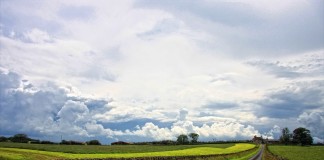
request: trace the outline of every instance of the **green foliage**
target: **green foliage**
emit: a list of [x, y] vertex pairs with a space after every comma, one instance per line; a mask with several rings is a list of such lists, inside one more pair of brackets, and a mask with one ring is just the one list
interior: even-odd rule
[[84, 143], [82, 142], [75, 141], [69, 140], [71, 141], [63, 140], [59, 143], [65, 145], [84, 145]]
[[2, 136], [0, 136], [0, 142], [6, 142], [8, 139], [6, 137]]
[[188, 144], [189, 142], [188, 136], [184, 134], [182, 134], [178, 136], [177, 139], [178, 144]]
[[311, 145], [313, 143], [313, 139], [311, 135], [309, 130], [305, 128], [299, 127], [300, 128], [296, 128], [293, 132], [293, 142], [299, 144], [303, 145], [301, 146], [307, 145]]
[[289, 143], [292, 136], [288, 128], [286, 127], [287, 128], [283, 128], [282, 131], [282, 135], [280, 137], [280, 143], [286, 144], [287, 145]]
[[101, 143], [97, 140], [91, 140], [85, 143], [89, 144], [87, 145], [101, 145]]
[[197, 143], [198, 142], [199, 134], [195, 133], [190, 133], [189, 136], [191, 139], [191, 143]]
[[324, 147], [322, 146], [311, 146], [305, 147], [299, 146], [273, 145], [269, 145], [268, 148], [270, 152], [276, 155], [278, 155], [285, 158], [293, 160], [323, 160], [324, 158]]
[[32, 140], [33, 139], [29, 138], [26, 134], [18, 134], [14, 135], [15, 136], [8, 138], [11, 140], [9, 141], [21, 143], [26, 143]]

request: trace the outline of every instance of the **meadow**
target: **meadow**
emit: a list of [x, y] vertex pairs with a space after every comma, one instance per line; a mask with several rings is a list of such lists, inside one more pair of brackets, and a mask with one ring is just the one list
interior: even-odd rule
[[125, 158], [148, 157], [172, 157], [205, 156], [216, 155], [223, 155], [218, 158], [212, 158], [215, 159], [229, 159], [227, 158], [236, 159], [248, 159], [248, 157], [252, 156], [257, 149], [254, 144], [217, 144], [195, 145], [185, 145], [165, 146], [139, 145], [117, 146], [84, 146], [62, 145], [29, 144], [0, 143], [0, 159], [22, 159], [76, 159], [76, 158], [80, 159], [89, 158], [93, 159], [100, 158]]
[[268, 148], [270, 152], [274, 154], [290, 160], [324, 160], [324, 146], [296, 146], [274, 145], [269, 145]]

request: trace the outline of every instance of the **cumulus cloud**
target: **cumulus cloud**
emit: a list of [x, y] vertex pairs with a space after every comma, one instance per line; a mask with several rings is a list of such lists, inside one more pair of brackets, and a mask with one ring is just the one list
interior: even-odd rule
[[20, 2], [2, 1], [0, 8], [0, 51], [1, 67], [7, 68], [1, 71], [1, 111], [1, 128], [5, 126], [5, 132], [26, 131], [35, 135], [78, 133], [79, 136], [100, 136], [119, 139], [128, 136], [129, 140], [146, 136], [160, 140], [164, 136], [170, 138], [185, 132], [198, 132], [206, 139], [211, 137], [229, 139], [244, 138], [261, 133], [270, 137], [276, 137], [277, 126], [271, 129], [283, 121], [291, 126], [296, 126], [301, 124], [313, 126], [312, 118], [321, 117], [317, 113], [323, 105], [323, 37], [323, 3], [315, 0], [305, 1], [257, 1], [253, 0], [221, 1], [158, 1], [96, 1], [96, 3], [84, 1], [58, 1], [46, 2], [37, 0], [32, 2]]
[[[311, 132], [311, 134], [315, 137], [323, 138], [324, 137], [320, 137], [324, 135], [324, 128], [321, 126], [324, 126], [324, 112], [322, 111], [316, 110], [312, 110], [314, 111], [307, 111], [298, 116], [298, 120], [301, 124], [305, 125]], [[320, 108], [319, 108], [320, 110], [322, 109]]]
[[139, 129], [130, 133], [135, 135], [140, 136], [151, 138], [157, 140], [163, 140], [168, 139], [175, 140], [175, 138], [181, 134], [186, 134], [194, 132], [199, 134], [201, 140], [210, 140], [215, 139], [226, 140], [245, 139], [249, 139], [255, 135], [260, 135], [260, 133], [253, 127], [249, 125], [245, 126], [239, 123], [235, 122], [218, 122], [211, 125], [204, 124], [203, 126], [196, 126], [190, 121], [180, 121], [175, 123], [169, 128], [161, 128], [157, 126], [152, 123], [147, 123]]
[[265, 138], [272, 139], [279, 139], [279, 138], [281, 134], [281, 129], [278, 125], [274, 125], [272, 129], [267, 132], [262, 134]]
[[265, 98], [261, 100], [256, 103], [260, 107], [254, 113], [258, 116], [262, 117], [263, 116], [267, 117], [282, 118], [296, 117], [302, 113], [307, 110], [319, 108], [324, 105], [322, 97], [324, 96], [324, 81], [320, 80], [315, 81], [310, 81], [293, 83], [287, 86], [283, 89], [276, 90], [271, 92], [267, 95], [265, 95]]
[[52, 83], [46, 83], [40, 87], [35, 87], [29, 82], [25, 80], [18, 74], [1, 68], [1, 92], [1, 106], [0, 110], [1, 120], [0, 125], [2, 129], [2, 132], [10, 133], [21, 132], [30, 132], [35, 135], [48, 134], [53, 135], [61, 133], [62, 134], [88, 136], [87, 131], [82, 127], [91, 120], [91, 115], [98, 111], [91, 112], [95, 108], [104, 108], [108, 103], [108, 101], [102, 100], [92, 100], [91, 98], [81, 97], [78, 96], [71, 87], [60, 87]]

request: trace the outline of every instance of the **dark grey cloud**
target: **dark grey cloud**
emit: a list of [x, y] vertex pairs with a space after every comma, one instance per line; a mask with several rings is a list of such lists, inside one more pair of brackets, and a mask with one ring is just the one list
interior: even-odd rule
[[324, 114], [323, 109], [322, 107], [321, 111], [311, 111], [305, 112], [298, 117], [298, 122], [299, 122], [307, 127], [311, 131], [312, 135], [322, 139], [324, 138], [323, 136], [324, 134]]
[[103, 125], [105, 128], [109, 128], [113, 130], [125, 130], [129, 129], [130, 130], [134, 130], [136, 126], [143, 126], [147, 123], [149, 122], [153, 123], [158, 126], [163, 128], [165, 127], [169, 128], [171, 127], [173, 122], [163, 122], [153, 119], [146, 118], [142, 118], [140, 119], [134, 119], [124, 122], [98, 122], [98, 123]]
[[203, 106], [203, 108], [214, 109], [228, 109], [236, 107], [238, 107], [238, 104], [237, 104], [233, 102], [211, 102]]
[[278, 77], [289, 78], [294, 78], [302, 76], [305, 73], [298, 72], [297, 69], [298, 69], [297, 67], [293, 67], [289, 66], [280, 65], [280, 62], [273, 62], [259, 61], [255, 61], [253, 62], [249, 62], [250, 65], [255, 66], [265, 71]]
[[319, 81], [304, 82], [300, 82], [292, 84], [283, 89], [278, 90], [270, 92], [269, 94], [265, 95], [265, 98], [255, 103], [260, 107], [254, 110], [254, 114], [260, 117], [283, 118], [288, 118], [292, 117], [296, 118], [302, 113], [307, 110], [319, 108], [324, 106], [324, 100], [323, 102], [324, 92], [324, 80], [317, 80]]
[[179, 0], [181, 1], [153, 1], [143, 0], [136, 3], [134, 7], [145, 8], [152, 8], [164, 10], [172, 14], [177, 18], [185, 22], [185, 24], [195, 30], [205, 32], [215, 38], [215, 42], [210, 41], [206, 42], [202, 42], [203, 45], [228, 54], [237, 57], [255, 56], [256, 55], [269, 56], [287, 54], [295, 54], [324, 48], [324, 21], [323, 17], [324, 9], [324, 2], [315, 0], [308, 1], [309, 5], [303, 8], [289, 10], [288, 9], [276, 16], [271, 17], [267, 14], [263, 13], [247, 3], [241, 2], [234, 2], [214, 1], [208, 2]]

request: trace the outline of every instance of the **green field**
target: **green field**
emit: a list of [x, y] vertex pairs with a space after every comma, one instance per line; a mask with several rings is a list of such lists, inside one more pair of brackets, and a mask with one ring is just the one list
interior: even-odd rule
[[236, 144], [230, 143], [232, 144], [216, 144], [194, 145], [121, 145], [107, 146], [103, 146], [87, 145], [89, 146], [81, 145], [53, 145], [35, 144], [17, 143], [13, 143], [1, 142], [0, 147], [11, 148], [18, 148], [29, 149], [45, 151], [61, 152], [68, 153], [87, 154], [110, 153], [132, 153], [155, 152], [166, 151], [179, 150], [200, 147], [225, 148], [231, 147], [235, 145]]
[[[123, 158], [142, 157], [146, 157], [187, 156], [211, 155], [224, 154], [229, 154], [243, 151], [251, 149], [256, 146], [252, 144], [219, 144], [197, 145], [188, 145], [166, 146], [138, 145], [120, 146], [76, 146], [54, 145], [50, 145], [22, 144], [4, 143], [0, 143], [0, 159], [21, 159], [45, 159], [66, 158], [70, 159], [79, 158]], [[256, 150], [252, 150], [246, 153], [238, 155], [233, 154], [232, 158], [233, 157], [241, 158], [247, 156]], [[74, 150], [75, 149], [78, 151], [74, 153], [67, 153]], [[29, 148], [27, 149], [17, 149], [19, 148]], [[10, 147], [18, 147], [16, 148], [8, 148]], [[41, 149], [43, 150], [33, 150], [36, 149]]]
[[324, 146], [292, 146], [274, 145], [269, 145], [268, 148], [270, 152], [276, 155], [292, 160], [324, 160]]

